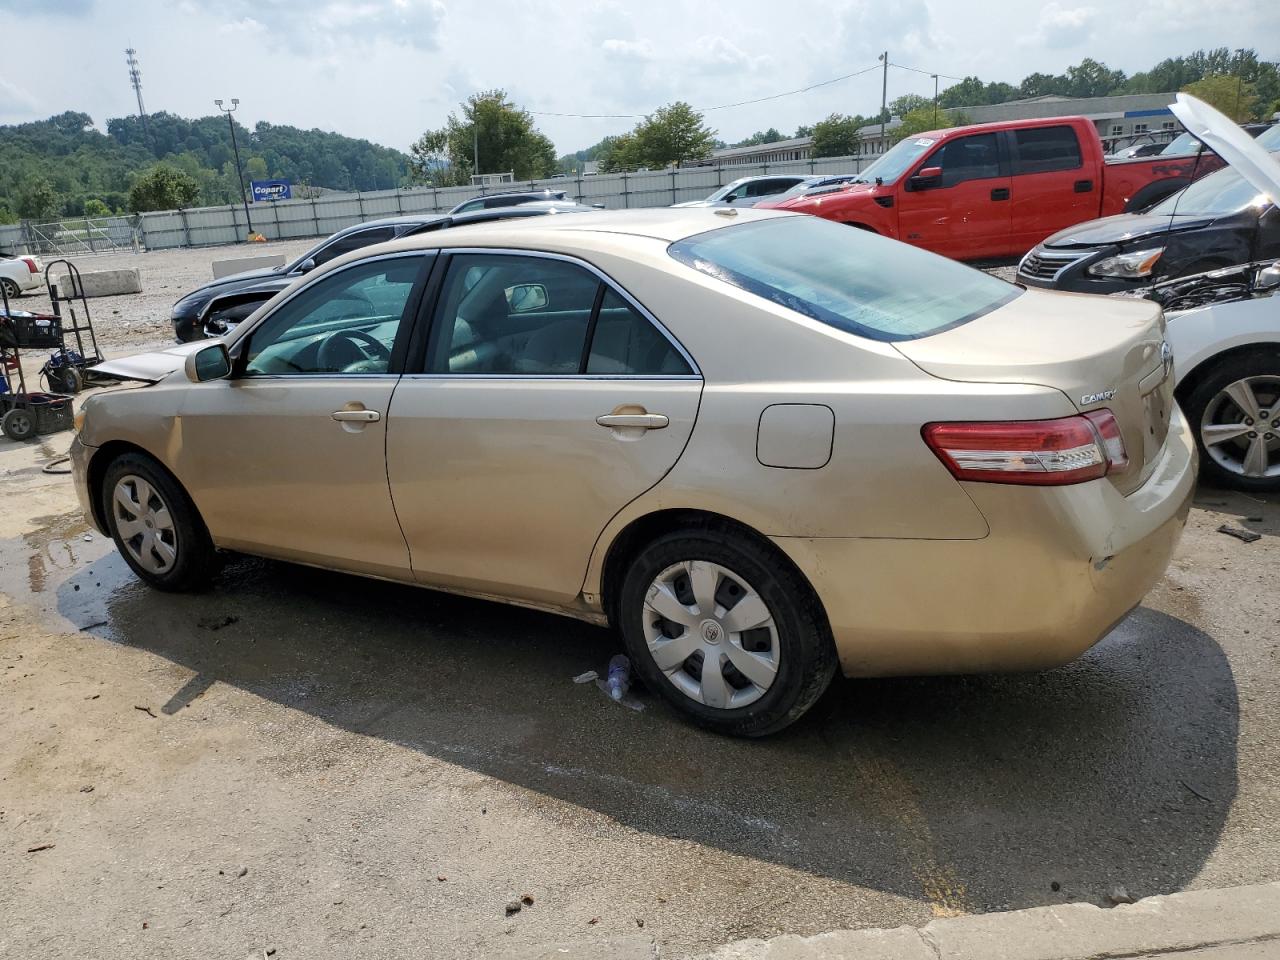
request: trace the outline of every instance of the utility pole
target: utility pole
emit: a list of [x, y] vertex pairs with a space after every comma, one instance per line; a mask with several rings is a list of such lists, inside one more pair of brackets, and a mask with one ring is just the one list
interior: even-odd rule
[[887, 72], [889, 64], [887, 50], [881, 54], [879, 58], [883, 63], [882, 98], [880, 142], [880, 152], [884, 153], [886, 146], [887, 96]]
[[136, 49], [131, 47], [126, 49], [126, 56], [129, 69], [130, 80], [136, 96], [139, 117], [143, 126], [144, 136], [150, 148], [151, 144], [148, 117], [143, 101], [141, 77], [140, 69], [136, 57]]
[[214, 101], [220, 111], [227, 115], [231, 134], [236, 166], [237, 178], [239, 182], [245, 214], [248, 234], [252, 237], [253, 231], [247, 198], [238, 150], [238, 145], [232, 115], [238, 107], [239, 99], [231, 98], [231, 108], [223, 108], [223, 100], [218, 99]]
[[936, 129], [938, 121], [939, 77], [940, 76], [935, 74], [931, 76], [935, 83], [935, 91], [933, 101], [934, 110], [933, 111], [933, 123]]

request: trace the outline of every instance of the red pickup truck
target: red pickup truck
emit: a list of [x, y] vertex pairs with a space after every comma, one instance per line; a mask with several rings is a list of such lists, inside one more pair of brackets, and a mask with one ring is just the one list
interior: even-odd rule
[[845, 186], [756, 205], [813, 214], [885, 235], [956, 259], [969, 260], [1018, 256], [1062, 228], [1099, 217], [1145, 208], [1224, 164], [1215, 154], [1107, 160], [1093, 122], [1082, 116], [975, 124], [905, 138], [859, 174], [859, 179]]

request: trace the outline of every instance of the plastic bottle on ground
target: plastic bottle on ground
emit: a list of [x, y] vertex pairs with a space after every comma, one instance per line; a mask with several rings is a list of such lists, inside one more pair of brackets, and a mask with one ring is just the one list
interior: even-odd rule
[[616, 701], [621, 701], [630, 686], [630, 662], [625, 654], [617, 654], [609, 662], [607, 677], [607, 687], [610, 697]]

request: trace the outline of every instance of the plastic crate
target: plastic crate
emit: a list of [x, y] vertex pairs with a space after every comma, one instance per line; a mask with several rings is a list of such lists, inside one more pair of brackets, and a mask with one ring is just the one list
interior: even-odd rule
[[0, 326], [7, 326], [11, 335], [2, 339], [6, 341], [12, 341], [9, 345], [23, 349], [34, 348], [58, 348], [62, 346], [63, 338], [61, 319], [55, 316], [43, 315], [12, 315], [6, 316], [0, 315]]
[[75, 422], [72, 399], [45, 393], [29, 393], [27, 399], [34, 420], [36, 434], [48, 434], [72, 428]]

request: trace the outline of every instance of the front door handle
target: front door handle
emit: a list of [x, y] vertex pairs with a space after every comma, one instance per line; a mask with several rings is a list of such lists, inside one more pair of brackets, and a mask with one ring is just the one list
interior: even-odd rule
[[990, 195], [992, 201], [999, 201], [1008, 200], [1010, 197], [1010, 188], [992, 188]]
[[331, 416], [334, 421], [343, 422], [349, 422], [370, 423], [379, 421], [381, 416], [379, 411], [366, 409], [344, 409], [333, 412]]
[[1075, 193], [1087, 193], [1093, 191], [1093, 181], [1089, 179], [1076, 180], [1073, 188]]
[[616, 429], [629, 428], [636, 428], [645, 430], [666, 428], [670, 422], [668, 417], [660, 414], [640, 413], [632, 413], [630, 414], [613, 414], [601, 415], [596, 418], [596, 423], [602, 426]]

